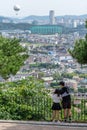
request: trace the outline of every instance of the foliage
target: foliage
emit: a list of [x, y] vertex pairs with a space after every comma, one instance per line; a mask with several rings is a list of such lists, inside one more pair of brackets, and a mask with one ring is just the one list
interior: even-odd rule
[[[87, 64], [87, 35], [86, 33], [85, 39], [79, 39], [79, 40], [75, 42], [74, 48], [72, 49], [73, 50], [69, 49], [69, 52], [73, 58], [77, 60], [77, 62], [81, 64], [82, 65], [83, 64]], [[86, 29], [87, 27], [87, 20], [86, 22]]]
[[48, 92], [44, 87], [43, 81], [42, 80], [38, 80], [35, 78], [31, 77], [27, 78], [29, 79], [23, 80], [16, 82], [11, 83], [11, 82], [3, 84], [0, 84], [1, 91], [0, 92], [0, 119], [5, 119], [22, 120], [30, 120], [28, 119], [35, 120], [42, 120], [42, 119], [46, 120], [47, 118], [48, 117], [44, 115], [48, 115], [50, 112], [51, 114], [50, 110], [51, 108], [49, 106], [50, 100], [48, 102], [49, 95], [48, 97]]
[[51, 84], [50, 82], [50, 87], [54, 88], [58, 88], [59, 87], [59, 83], [57, 82], [52, 82]]
[[0, 74], [4, 79], [8, 79], [10, 76], [11, 75], [15, 75], [20, 68], [21, 67], [28, 56], [27, 53], [27, 49], [22, 47], [20, 44], [20, 41], [19, 40], [14, 38], [15, 39], [3, 38], [5, 37], [0, 37]]
[[63, 79], [62, 78], [61, 74], [59, 72], [55, 72], [53, 75], [54, 80], [56, 80], [56, 82], [59, 80]]
[[82, 78], [87, 78], [87, 74], [79, 74], [79, 77]]
[[37, 67], [40, 68], [50, 68], [50, 69], [59, 67], [59, 65], [58, 64], [46, 63], [38, 63], [34, 64], [30, 64], [30, 67], [33, 68]]
[[[86, 93], [87, 92], [87, 88], [86, 88], [83, 86], [79, 87], [78, 88], [78, 92], [83, 93]], [[84, 95], [85, 94], [83, 94], [83, 95]]]
[[80, 65], [84, 64], [87, 64], [87, 41], [82, 39], [81, 39], [75, 42], [75, 44], [74, 49], [72, 50], [69, 49], [69, 53], [73, 56], [72, 57], [76, 59], [78, 63], [82, 64]]
[[[51, 119], [51, 115], [52, 111], [51, 110], [52, 100], [49, 95], [50, 91], [44, 87], [43, 81], [41, 80], [36, 79], [38, 78], [29, 77], [28, 79], [15, 82], [3, 83], [0, 84], [0, 119], [4, 119], [19, 120], [49, 120]], [[76, 104], [75, 106], [72, 102], [72, 116], [75, 121], [87, 121], [87, 111], [86, 113], [87, 107], [86, 108], [87, 100], [82, 98], [80, 104]], [[63, 119], [63, 113], [62, 115], [63, 110], [62, 112], [61, 110], [60, 117], [61, 115]], [[73, 103], [75, 97], [73, 95], [72, 100]], [[81, 113], [78, 113], [79, 111], [77, 110], [81, 110]], [[79, 114], [80, 114], [80, 118], [79, 119]]]
[[74, 73], [63, 73], [60, 75], [64, 78], [68, 78], [72, 79], [74, 75], [75, 76], [77, 74]]

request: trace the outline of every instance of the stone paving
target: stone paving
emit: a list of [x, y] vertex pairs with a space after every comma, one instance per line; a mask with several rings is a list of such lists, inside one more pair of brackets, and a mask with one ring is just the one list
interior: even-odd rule
[[29, 121], [8, 121], [0, 120], [0, 130], [67, 130], [65, 129], [70, 130], [87, 130], [87, 123], [59, 123], [47, 122], [43, 122]]

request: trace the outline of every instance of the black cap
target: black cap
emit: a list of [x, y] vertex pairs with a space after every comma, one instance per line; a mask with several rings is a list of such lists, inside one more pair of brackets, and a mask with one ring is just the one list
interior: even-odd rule
[[65, 84], [65, 82], [64, 81], [60, 81], [59, 84], [60, 85], [64, 86]]

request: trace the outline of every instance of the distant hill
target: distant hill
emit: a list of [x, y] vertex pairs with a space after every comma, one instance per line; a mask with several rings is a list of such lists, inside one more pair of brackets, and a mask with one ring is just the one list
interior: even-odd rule
[[13, 21], [13, 19], [9, 17], [0, 16], [0, 22], [8, 21], [11, 22]]
[[37, 19], [42, 20], [47, 20], [45, 19], [49, 20], [49, 16], [41, 16], [32, 15], [28, 16], [22, 19], [29, 20], [39, 20]]
[[55, 16], [58, 18], [71, 19], [87, 19], [87, 14], [83, 14], [85, 15], [69, 15], [59, 16]]
[[[29, 15], [31, 16], [24, 17], [20, 19], [21, 18], [16, 18], [8, 17], [0, 16], [0, 22], [28, 22], [28, 20], [31, 21], [29, 20], [34, 21], [34, 20], [38, 21], [45, 20], [49, 20], [49, 16], [41, 16], [33, 15]], [[54, 16], [58, 19], [62, 19], [60, 18], [69, 19], [74, 19], [72, 20], [77, 19], [85, 19], [86, 21], [87, 17], [87, 14], [83, 14], [85, 15], [70, 15], [58, 16]]]
[[[55, 16], [55, 17], [60, 19], [61, 18], [70, 19], [68, 18], [73, 19], [87, 19], [87, 14], [83, 14], [85, 15], [69, 15], [59, 16]], [[22, 19], [26, 19], [24, 20], [28, 19], [26, 20], [30, 19], [35, 20], [41, 19], [39, 20], [43, 19], [42, 20], [48, 19], [49, 21], [49, 16], [41, 16], [32, 15], [28, 16]]]

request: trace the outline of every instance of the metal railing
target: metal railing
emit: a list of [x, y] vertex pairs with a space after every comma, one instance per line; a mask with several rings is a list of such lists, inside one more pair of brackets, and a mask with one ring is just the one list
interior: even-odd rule
[[[1, 101], [0, 112], [0, 119], [5, 119], [22, 120], [40, 120], [49, 121], [51, 120], [52, 112], [51, 108], [52, 104], [52, 100], [50, 96], [44, 95], [37, 96], [35, 95], [36, 96], [31, 97], [33, 96], [24, 97], [26, 98], [15, 96], [17, 97], [12, 97], [10, 100], [9, 97], [5, 97], [4, 95], [2, 102]], [[76, 122], [87, 122], [87, 97], [85, 96], [80, 96], [80, 97], [76, 95], [75, 94], [72, 98], [72, 120]], [[60, 112], [60, 117], [62, 121], [63, 118], [63, 108]]]

